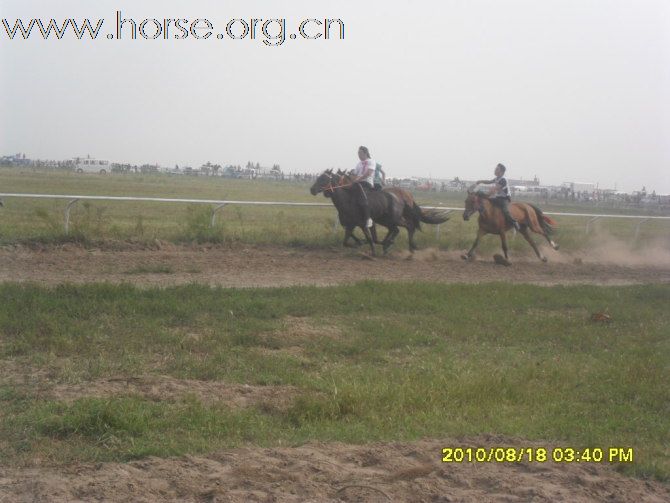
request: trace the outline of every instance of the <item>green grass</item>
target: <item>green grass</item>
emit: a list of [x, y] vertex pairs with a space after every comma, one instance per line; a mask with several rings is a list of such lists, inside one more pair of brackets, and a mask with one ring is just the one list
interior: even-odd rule
[[[322, 247], [339, 246], [342, 236], [342, 229], [333, 230], [337, 215], [332, 207], [317, 208], [229, 206], [217, 213], [216, 224], [211, 226], [212, 205], [197, 205], [138, 202], [81, 201], [72, 208], [70, 234], [65, 236], [63, 226], [63, 214], [67, 201], [57, 200], [6, 198], [4, 207], [0, 212], [0, 243], [60, 243], [69, 240], [93, 245], [101, 241], [154, 241], [265, 244], [301, 247]], [[46, 172], [0, 168], [0, 184], [3, 192], [92, 195], [143, 196], [147, 197], [309, 202], [330, 203], [323, 196], [312, 197], [307, 183], [223, 179], [219, 177], [197, 177], [158, 175], [85, 175], [63, 172]], [[670, 247], [670, 222], [654, 220], [642, 224], [638, 241], [633, 242], [636, 221], [623, 219], [606, 219], [595, 222], [593, 234], [585, 235], [585, 218], [559, 217], [558, 240], [565, 250], [585, 250], [597, 245], [603, 234], [616, 239], [625, 246], [640, 247], [652, 242]], [[450, 221], [441, 227], [438, 238], [435, 226], [425, 226], [424, 232], [417, 235], [419, 246], [461, 250], [469, 247], [476, 232], [476, 222], [463, 222], [460, 212], [454, 212]], [[464, 194], [416, 192], [415, 196], [420, 204], [463, 208]], [[540, 204], [545, 210], [618, 213], [613, 209], [595, 208], [591, 206], [559, 205], [553, 204]], [[499, 239], [490, 235], [482, 241], [482, 251], [499, 249]], [[520, 238], [511, 242], [512, 251], [527, 250], [527, 244]], [[403, 231], [396, 245], [403, 250], [407, 247]]]
[[[520, 437], [559, 446], [634, 447], [636, 462], [620, 466], [626, 473], [670, 480], [670, 366], [670, 285], [652, 285], [621, 287], [547, 287], [520, 285], [458, 285], [364, 282], [356, 285], [325, 288], [225, 289], [194, 285], [164, 289], [138, 289], [132, 286], [94, 285], [45, 288], [32, 285], [3, 284], [0, 292], [0, 464], [65, 463], [73, 461], [127, 460], [150, 455], [162, 456], [206, 452], [237, 445], [296, 445], [310, 440], [356, 442], [461, 436], [489, 433]], [[17, 368], [62, 384], [82, 383], [111, 376], [165, 375], [182, 378], [266, 385], [297, 386], [300, 396], [285, 410], [260, 406], [232, 410], [223, 402], [202, 403], [193, 395], [177, 401], [151, 401], [141, 396], [85, 397], [69, 404], [40, 394], [30, 381], [9, 382]], [[589, 314], [606, 309], [614, 321], [608, 324], [591, 322]]]

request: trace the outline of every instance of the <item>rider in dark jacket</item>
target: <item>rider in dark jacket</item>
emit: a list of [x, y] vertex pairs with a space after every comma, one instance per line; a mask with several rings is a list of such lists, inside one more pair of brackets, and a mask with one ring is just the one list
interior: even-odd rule
[[511, 201], [511, 196], [507, 180], [504, 176], [506, 168], [503, 164], [498, 164], [495, 169], [495, 178], [492, 180], [478, 180], [475, 184], [493, 184], [494, 186], [489, 192], [489, 198], [492, 203], [500, 208], [501, 208], [506, 220], [518, 231], [520, 228], [519, 223], [511, 216], [509, 209], [509, 204]]

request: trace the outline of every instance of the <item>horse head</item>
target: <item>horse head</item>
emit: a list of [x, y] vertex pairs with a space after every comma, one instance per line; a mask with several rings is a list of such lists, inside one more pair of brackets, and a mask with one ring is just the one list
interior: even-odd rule
[[350, 171], [341, 170], [341, 174], [338, 170], [339, 177], [339, 181], [340, 185], [345, 186], [351, 185], [353, 183], [354, 177]]
[[481, 206], [481, 202], [480, 197], [478, 193], [473, 191], [472, 188], [468, 188], [467, 197], [465, 201], [465, 209], [463, 215], [463, 220], [468, 221], [471, 215], [476, 212], [480, 211]]
[[333, 177], [332, 168], [324, 171], [321, 175], [319, 175], [310, 189], [310, 193], [315, 196], [321, 192], [324, 192], [324, 195], [327, 195], [327, 191], [332, 191], [333, 181]]

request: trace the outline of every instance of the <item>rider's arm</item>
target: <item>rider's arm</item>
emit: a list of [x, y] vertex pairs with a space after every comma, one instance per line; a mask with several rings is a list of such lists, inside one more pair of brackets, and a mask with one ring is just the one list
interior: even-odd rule
[[366, 161], [366, 165], [365, 176], [373, 176], [376, 166], [373, 162], [372, 164], [369, 159]]
[[494, 179], [490, 180], [477, 180], [475, 183], [475, 185], [484, 184], [491, 184], [495, 183], [496, 180]]
[[358, 175], [354, 174], [354, 176], [352, 182], [352, 183], [356, 183], [366, 178], [367, 174], [367, 170], [362, 173], [364, 174]]

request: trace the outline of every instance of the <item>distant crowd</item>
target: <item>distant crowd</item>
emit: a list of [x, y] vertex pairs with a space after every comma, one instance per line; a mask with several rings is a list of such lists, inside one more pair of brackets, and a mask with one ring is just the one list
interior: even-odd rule
[[[530, 181], [510, 181], [510, 189], [514, 198], [531, 199], [547, 202], [566, 202], [621, 205], [630, 206], [654, 206], [670, 209], [670, 195], [661, 195], [654, 191], [648, 192], [645, 187], [638, 191], [628, 193], [592, 188], [588, 190], [579, 190], [567, 183], [562, 186], [540, 186], [537, 178]], [[126, 163], [109, 163], [111, 173], [135, 173], [140, 174], [163, 173], [174, 175], [203, 176], [219, 176], [227, 178], [250, 179], [268, 179], [299, 182], [313, 182], [318, 177], [318, 173], [285, 173], [277, 163], [268, 168], [249, 160], [245, 166], [212, 164], [208, 162], [197, 168], [175, 165], [172, 169], [150, 164], [137, 165]], [[456, 178], [446, 181], [438, 181], [421, 178], [386, 178], [386, 185], [427, 192], [463, 192], [475, 182]], [[28, 159], [24, 154], [0, 157], [0, 166], [19, 167], [27, 167], [37, 169], [51, 169], [76, 170], [77, 160]]]

